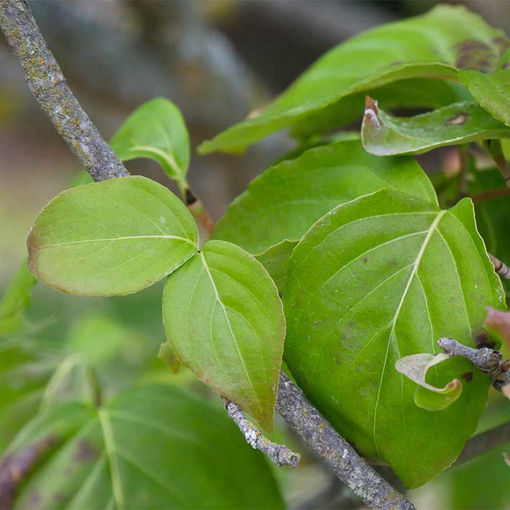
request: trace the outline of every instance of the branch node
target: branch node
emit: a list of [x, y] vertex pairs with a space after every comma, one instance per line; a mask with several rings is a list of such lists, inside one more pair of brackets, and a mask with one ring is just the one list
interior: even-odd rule
[[508, 371], [508, 363], [503, 361], [502, 355], [499, 351], [486, 347], [475, 349], [464, 345], [453, 338], [444, 337], [439, 339], [437, 342], [439, 346], [444, 352], [450, 356], [457, 356], [462, 357], [470, 361], [486, 375], [492, 378], [494, 388], [500, 391], [502, 387], [510, 381], [510, 371]]
[[292, 451], [288, 447], [273, 442], [266, 438], [245, 416], [241, 408], [236, 404], [223, 396], [223, 402], [228, 415], [238, 427], [243, 434], [247, 443], [253, 448], [262, 451], [276, 466], [289, 466], [294, 467], [299, 463], [300, 455]]

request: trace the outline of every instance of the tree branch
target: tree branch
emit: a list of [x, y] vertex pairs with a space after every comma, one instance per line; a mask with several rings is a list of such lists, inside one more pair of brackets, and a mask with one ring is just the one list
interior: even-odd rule
[[262, 451], [276, 466], [283, 466], [287, 465], [293, 467], [297, 465], [300, 459], [300, 455], [293, 452], [284, 445], [277, 444], [267, 439], [245, 416], [242, 410], [239, 406], [223, 396], [223, 402], [228, 415], [236, 424], [243, 434], [247, 443], [253, 448]]
[[462, 452], [453, 466], [457, 466], [491, 450], [506, 443], [510, 442], [510, 422], [508, 422], [498, 426], [476, 435], [467, 442]]
[[491, 254], [489, 252], [489, 257], [494, 267], [496, 273], [501, 277], [506, 279], [510, 279], [510, 269], [507, 265]]
[[12, 47], [24, 70], [28, 87], [59, 133], [93, 178], [98, 181], [129, 175], [127, 171], [97, 130], [69, 88], [59, 66], [44, 40], [26, 2], [22, 0], [0, 0], [0, 25], [10, 46]]
[[475, 349], [464, 345], [452, 338], [440, 338], [437, 342], [439, 346], [444, 352], [450, 356], [458, 356], [469, 360], [486, 375], [492, 378], [494, 388], [500, 391], [504, 385], [510, 382], [510, 372], [508, 362], [504, 362], [501, 353], [498, 351], [487, 347], [483, 347], [479, 349]]
[[[49, 50], [25, 0], [0, 0], [0, 26], [21, 63], [24, 69], [28, 86], [60, 134], [94, 179], [100, 181], [128, 175], [127, 171], [94, 126], [70, 90], [55, 59]], [[414, 509], [413, 505], [387, 482], [360, 457], [349, 443], [338, 434], [306, 399], [300, 389], [299, 390], [282, 371], [276, 405], [280, 414], [310, 448], [329, 466], [333, 473], [368, 505], [379, 510], [394, 509]], [[255, 428], [234, 408], [229, 407], [235, 418], [247, 431]], [[198, 206], [190, 199], [187, 206]], [[259, 446], [264, 442], [258, 439]]]
[[414, 507], [404, 496], [395, 489], [361, 458], [351, 445], [334, 430], [331, 426], [308, 401], [302, 391], [281, 371], [276, 407], [279, 413], [304, 442], [312, 449], [340, 480], [344, 483], [369, 506], [378, 510], [395, 509], [413, 509]]

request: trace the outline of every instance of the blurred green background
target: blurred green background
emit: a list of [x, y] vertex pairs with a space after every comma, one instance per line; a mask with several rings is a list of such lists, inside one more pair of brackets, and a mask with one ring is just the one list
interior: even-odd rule
[[[186, 1], [119, 0], [99, 1], [38, 1], [32, 2], [34, 14], [69, 83], [89, 115], [106, 137], [111, 136], [129, 112], [145, 101], [160, 95], [178, 104], [188, 124], [193, 146], [237, 121], [275, 96], [322, 53], [345, 39], [369, 27], [425, 11], [437, 2], [416, 0], [384, 1], [224, 0]], [[57, 391], [55, 373], [68, 378], [67, 388], [78, 385], [80, 376], [73, 366], [76, 353], [97, 368], [101, 383], [110, 395], [134, 380], [157, 381], [187, 385], [215, 400], [220, 400], [183, 369], [175, 376], [155, 357], [164, 336], [160, 310], [161, 288], [160, 284], [143, 292], [122, 298], [81, 298], [62, 294], [41, 285], [34, 287], [32, 302], [27, 312], [27, 323], [14, 339], [4, 340], [3, 351], [7, 353], [14, 343], [27, 345], [26, 355], [3, 356], [2, 368], [19, 379], [16, 391], [7, 393], [0, 386], [0, 409], [24, 396], [15, 413], [0, 414], [0, 449], [13, 436], [23, 418]], [[0, 290], [4, 290], [25, 255], [25, 240], [29, 227], [42, 206], [71, 183], [81, 168], [29, 94], [19, 65], [1, 39], [0, 58]], [[451, 470], [409, 495], [420, 509], [510, 509], [510, 467], [506, 465], [501, 452], [510, 451], [510, 444]], [[193, 152], [190, 174], [192, 186], [216, 219], [253, 177], [293, 146], [285, 134], [277, 133], [239, 157], [216, 155], [200, 158]], [[356, 508], [360, 505], [319, 465], [307, 455], [297, 469], [274, 469], [288, 504], [294, 508]], [[510, 0], [483, 0], [458, 2], [483, 15], [490, 24], [503, 28], [510, 28]], [[510, 420], [510, 405], [494, 392], [479, 430]], [[135, 160], [126, 165], [134, 173], [140, 173], [171, 186], [157, 166], [147, 160]], [[423, 158], [422, 164], [430, 171], [447, 164], [452, 152], [448, 149]], [[298, 447], [280, 422], [276, 436]]]

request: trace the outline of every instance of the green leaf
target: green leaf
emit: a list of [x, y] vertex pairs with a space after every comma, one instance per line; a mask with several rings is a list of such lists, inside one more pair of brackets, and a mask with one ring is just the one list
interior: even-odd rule
[[169, 343], [179, 361], [190, 369], [203, 381], [219, 393], [235, 402], [254, 417], [263, 428], [271, 430], [285, 335], [285, 321], [281, 304], [276, 287], [264, 268], [254, 257], [235, 245], [221, 241], [208, 241], [202, 250], [178, 271], [171, 275], [166, 282], [163, 299], [163, 319]]
[[362, 126], [362, 140], [365, 150], [375, 155], [382, 156], [405, 154], [419, 154], [441, 146], [457, 144], [502, 137], [510, 137], [510, 129], [506, 126], [492, 117], [475, 103], [471, 102], [456, 103], [430, 112], [412, 117], [395, 117], [385, 112], [379, 108], [377, 102], [368, 97]]
[[283, 162], [267, 170], [250, 184], [249, 188], [233, 202], [214, 230], [213, 238], [234, 242], [252, 253], [260, 253], [284, 240], [294, 241], [299, 239], [318, 218], [337, 205], [385, 187], [390, 187], [436, 203], [435, 193], [429, 180], [416, 161], [410, 158], [379, 158], [366, 153], [358, 140], [350, 140], [310, 149], [295, 159]]
[[94, 402], [95, 394], [91, 385], [89, 370], [76, 355], [63, 352], [56, 352], [40, 339], [33, 340], [17, 338], [12, 340], [4, 340], [0, 348], [0, 453], [4, 450], [25, 423], [34, 417], [39, 410], [61, 402], [73, 401]]
[[4, 458], [1, 469], [6, 476], [11, 470], [19, 476], [11, 479], [5, 476], [4, 505], [15, 508], [29, 508], [52, 509], [56, 508], [85, 509], [114, 508], [121, 510], [148, 508], [155, 509], [180, 508], [184, 509], [211, 508], [221, 509], [258, 508], [283, 508], [283, 503], [271, 471], [261, 454], [251, 449], [219, 406], [215, 406], [189, 392], [162, 385], [152, 385], [128, 390], [97, 410], [89, 406], [74, 404], [63, 405], [42, 414], [22, 430]]
[[31, 289], [36, 282], [34, 276], [28, 270], [26, 259], [18, 269], [12, 281], [5, 292], [0, 302], [0, 334], [11, 333], [20, 322], [22, 312], [30, 304], [30, 295]]
[[171, 102], [162, 98], [158, 98], [145, 103], [132, 113], [121, 126], [112, 139], [110, 144], [115, 153], [121, 160], [126, 161], [136, 158], [151, 158], [160, 164], [169, 177], [177, 181], [182, 190], [187, 188], [186, 174], [188, 169], [190, 146], [188, 134], [184, 120], [178, 108]]
[[458, 399], [462, 391], [462, 385], [459, 379], [453, 379], [441, 388], [432, 385], [427, 383], [426, 379], [429, 369], [438, 364], [449, 359], [448, 355], [444, 353], [440, 353], [435, 355], [428, 353], [420, 353], [403, 357], [395, 362], [395, 369], [400, 373], [406, 376], [418, 385], [415, 391], [414, 398], [415, 404], [420, 408], [431, 411], [435, 411], [442, 410], [446, 408]]
[[203, 153], [215, 151], [236, 152], [277, 130], [293, 125], [309, 116], [333, 106], [347, 96], [368, 91], [403, 79], [426, 78], [457, 79], [457, 69], [476, 69], [486, 72], [494, 71], [501, 54], [509, 45], [502, 31], [490, 27], [478, 16], [461, 7], [441, 5], [424, 15], [384, 25], [355, 36], [329, 51], [306, 71], [293, 85], [261, 114], [251, 117], [221, 133], [212, 140], [203, 143], [199, 150]]
[[275, 283], [280, 293], [283, 293], [286, 283], [287, 269], [289, 260], [297, 241], [291, 241], [285, 240], [256, 255], [257, 260], [264, 266]]
[[[377, 100], [382, 109], [390, 110], [415, 109], [436, 109], [460, 101], [473, 100], [466, 88], [458, 83], [434, 78], [417, 78], [415, 79], [403, 79], [384, 86], [369, 90], [370, 96]], [[295, 123], [291, 129], [291, 135], [304, 141], [311, 136], [316, 136], [355, 122], [362, 117], [364, 109], [367, 90], [345, 97], [334, 104], [309, 115]]]
[[28, 239], [30, 271], [44, 283], [69, 293], [84, 295], [121, 295], [135, 292], [151, 285], [179, 267], [197, 252], [198, 232], [192, 217], [182, 202], [166, 188], [148, 179], [136, 176], [122, 178], [80, 186], [63, 192], [48, 204], [39, 215]]
[[491, 74], [486, 74], [473, 70], [460, 72], [460, 77], [462, 81], [468, 88], [471, 94], [480, 105], [496, 119], [510, 127], [510, 69], [504, 69]]
[[321, 218], [308, 232], [294, 251], [289, 264], [284, 302], [288, 326], [284, 359], [306, 394], [332, 424], [366, 456], [385, 459], [408, 488], [421, 485], [445, 468], [454, 460], [476, 428], [477, 422], [485, 406], [490, 381], [463, 358], [453, 358], [435, 367], [429, 382], [438, 388], [469, 371], [473, 379], [465, 383], [461, 396], [446, 409], [432, 413], [419, 408], [414, 403], [415, 384], [395, 370], [395, 361], [408, 355], [439, 352], [436, 342], [441, 336], [450, 336], [467, 345], [473, 345], [472, 337], [483, 325], [486, 313], [485, 305], [504, 308], [503, 291], [475, 225], [472, 203], [466, 198], [447, 212], [432, 204], [392, 190], [382, 190], [339, 206]]

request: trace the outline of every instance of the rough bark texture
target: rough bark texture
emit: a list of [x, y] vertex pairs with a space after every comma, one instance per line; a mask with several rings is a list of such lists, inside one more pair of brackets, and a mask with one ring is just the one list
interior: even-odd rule
[[223, 402], [228, 415], [236, 424], [243, 434], [247, 443], [253, 448], [262, 451], [276, 466], [284, 466], [286, 465], [294, 467], [297, 465], [300, 459], [300, 455], [292, 451], [284, 445], [277, 444], [267, 439], [245, 416], [242, 410], [238, 405], [223, 397]]
[[47, 113], [54, 126], [96, 182], [129, 175], [127, 171], [94, 126], [68, 86], [60, 68], [45, 42], [27, 4], [22, 0], [0, 0], [0, 26], [24, 70], [27, 84], [43, 110]]
[[280, 381], [276, 407], [279, 413], [304, 442], [311, 448], [342, 482], [348, 486], [369, 506], [380, 510], [399, 509], [414, 509], [413, 505], [400, 493], [387, 482], [361, 458], [351, 445], [336, 432], [333, 428], [308, 401], [300, 389], [282, 372], [280, 376]]

